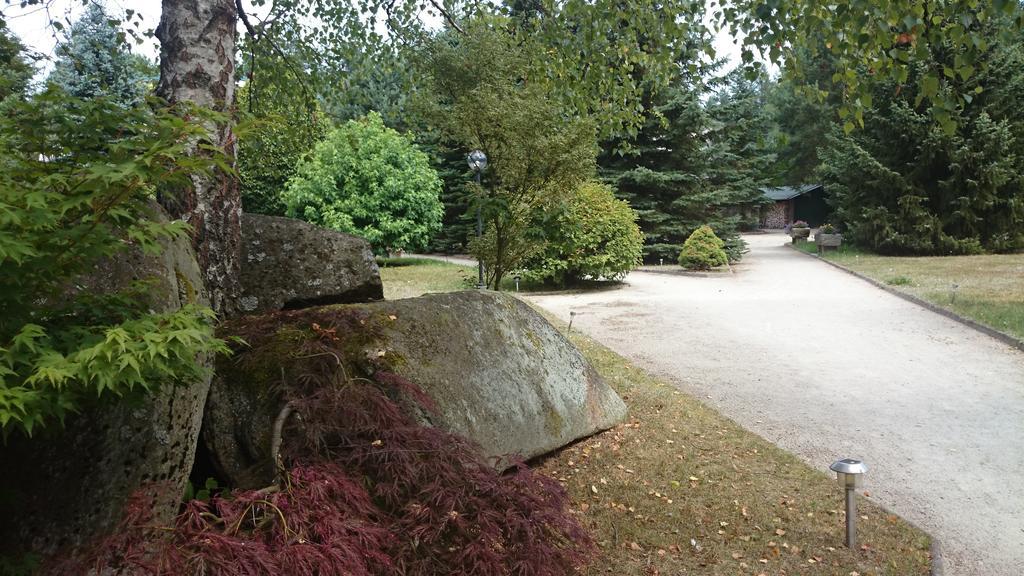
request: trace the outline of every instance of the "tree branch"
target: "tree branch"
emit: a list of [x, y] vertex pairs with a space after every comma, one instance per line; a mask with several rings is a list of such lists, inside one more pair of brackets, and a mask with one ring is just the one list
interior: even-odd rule
[[[256, 42], [267, 41], [275, 53], [281, 58], [284, 63], [292, 72], [303, 91], [307, 101], [307, 106], [314, 106], [316, 101], [312, 91], [306, 82], [304, 76], [284, 51], [271, 39], [262, 35], [263, 29], [258, 31], [251, 23], [242, 5], [241, 0], [235, 0], [235, 3], [239, 18], [242, 22], [248, 33]], [[250, 70], [250, 75], [254, 74], [254, 70]]]
[[250, 36], [256, 38], [258, 35], [255, 29], [252, 25], [242, 5], [241, 0], [235, 0], [236, 9], [239, 17]]
[[274, 421], [271, 440], [271, 458], [275, 461], [275, 465], [279, 460], [279, 453], [282, 441], [283, 428], [288, 418], [293, 413], [293, 404], [289, 402], [284, 405]]
[[459, 33], [465, 35], [465, 31], [459, 26], [451, 14], [445, 9], [435, 0], [429, 0], [430, 4], [439, 11], [439, 12], [449, 24], [451, 26]]

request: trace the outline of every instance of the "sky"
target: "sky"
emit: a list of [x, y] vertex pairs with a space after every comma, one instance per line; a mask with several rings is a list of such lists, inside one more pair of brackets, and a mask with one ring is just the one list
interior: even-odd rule
[[[59, 34], [48, 23], [56, 18], [68, 25], [76, 19], [83, 9], [81, 0], [44, 0], [44, 6], [30, 6], [22, 9], [15, 3], [4, 6], [0, 11], [4, 16], [10, 29], [19, 36], [27, 47], [45, 56], [52, 58]], [[105, 0], [104, 4], [111, 13], [122, 15], [127, 8], [142, 16], [141, 30], [151, 30], [156, 28], [160, 18], [161, 0]], [[740, 50], [733, 37], [725, 32], [716, 34], [714, 45], [717, 56], [727, 58], [730, 68], [740, 62]], [[155, 38], [148, 38], [143, 44], [131, 46], [133, 51], [156, 61], [159, 53], [159, 45]], [[249, 2], [243, 0], [243, 6], [248, 14], [258, 16], [260, 12], [252, 7]], [[44, 76], [52, 65], [43, 61], [39, 76]]]

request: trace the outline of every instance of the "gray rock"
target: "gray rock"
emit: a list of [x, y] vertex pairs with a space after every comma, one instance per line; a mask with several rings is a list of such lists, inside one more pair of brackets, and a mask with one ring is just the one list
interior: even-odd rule
[[[515, 297], [491, 292], [471, 291], [368, 304], [324, 307], [262, 317], [241, 318], [223, 329], [244, 333], [260, 325], [253, 348], [219, 364], [206, 413], [204, 438], [216, 466], [229, 481], [252, 487], [269, 484], [273, 477], [269, 445], [274, 420], [284, 403], [280, 395], [280, 383], [303, 373], [303, 360], [292, 355], [298, 337], [311, 336], [310, 325], [343, 326], [348, 357], [342, 359], [349, 376], [367, 374], [367, 358], [390, 360], [388, 369], [420, 387], [436, 403], [437, 413], [422, 411], [406, 396], [401, 403], [422, 422], [465, 436], [479, 445], [486, 458], [516, 454], [525, 458], [535, 457], [617, 424], [627, 413], [623, 402], [586, 361], [578, 350], [538, 313]], [[509, 461], [501, 459], [497, 467], [505, 468]]]
[[364, 302], [383, 299], [383, 291], [378, 268], [369, 245], [365, 240], [351, 235], [326, 229], [295, 219], [253, 214], [242, 214], [242, 247], [241, 270], [242, 296], [239, 306], [242, 312], [248, 314], [329, 304]]
[[[13, 434], [0, 449], [0, 499], [8, 521], [0, 523], [0, 551], [30, 550], [43, 555], [68, 547], [72, 548], [112, 529], [121, 518], [127, 496], [144, 489], [157, 522], [168, 522], [177, 511], [193, 462], [210, 378], [196, 382], [166, 385], [153, 394], [138, 394], [126, 399], [101, 401], [67, 417], [64, 428], [50, 427], [29, 439]], [[200, 273], [188, 238], [169, 243], [161, 255], [152, 258], [133, 248], [95, 267], [94, 272], [76, 282], [69, 292], [108, 290], [124, 286], [133, 281], [151, 279], [148, 305], [156, 312], [175, 310], [187, 303], [207, 304]]]

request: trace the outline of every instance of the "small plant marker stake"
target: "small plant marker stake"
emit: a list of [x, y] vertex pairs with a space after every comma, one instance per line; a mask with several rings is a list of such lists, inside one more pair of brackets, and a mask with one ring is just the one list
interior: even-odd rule
[[570, 311], [570, 319], [568, 327], [568, 331], [571, 332], [572, 330], [572, 325], [575, 315], [576, 317], [576, 312], [574, 311]]
[[856, 509], [855, 490], [861, 486], [861, 477], [867, 470], [866, 464], [859, 460], [848, 458], [834, 462], [829, 468], [836, 472], [839, 485], [845, 488], [846, 518], [846, 546], [852, 550], [856, 548]]

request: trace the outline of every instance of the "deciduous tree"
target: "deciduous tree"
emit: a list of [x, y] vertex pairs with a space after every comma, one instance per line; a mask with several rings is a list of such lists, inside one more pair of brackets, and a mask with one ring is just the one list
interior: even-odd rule
[[595, 130], [590, 123], [567, 116], [557, 101], [550, 99], [543, 81], [533, 81], [539, 73], [533, 66], [533, 54], [508, 29], [508, 21], [500, 17], [467, 22], [462, 33], [448, 33], [434, 38], [421, 55], [426, 85], [430, 88], [421, 104], [432, 125], [438, 126], [446, 139], [468, 150], [479, 148], [487, 154], [489, 161], [481, 189], [475, 189], [476, 201], [483, 210], [486, 226], [484, 238], [472, 245], [472, 251], [485, 262], [488, 284], [497, 289], [506, 273], [516, 269], [544, 245], [543, 231], [536, 227], [536, 215], [550, 203], [562, 200], [595, 170]]

